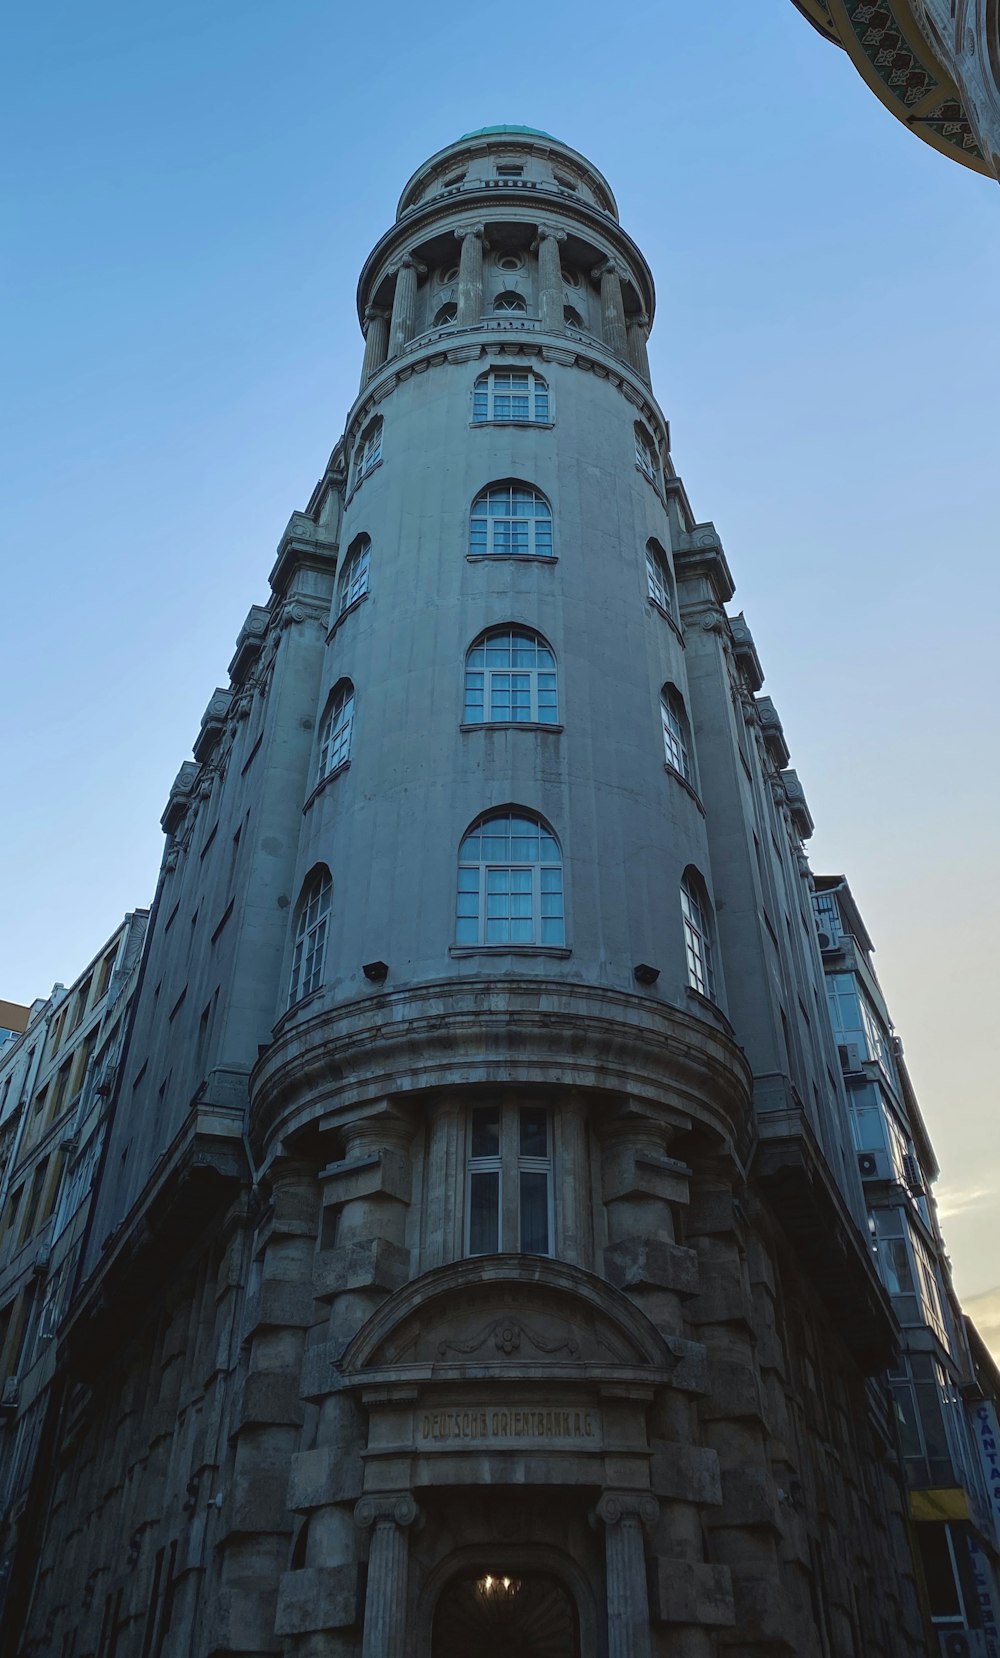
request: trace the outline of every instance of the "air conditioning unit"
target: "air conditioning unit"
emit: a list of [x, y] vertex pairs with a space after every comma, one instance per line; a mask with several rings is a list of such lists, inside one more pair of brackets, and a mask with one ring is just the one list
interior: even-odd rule
[[838, 1053], [843, 1071], [849, 1073], [861, 1073], [865, 1057], [859, 1045], [852, 1043], [838, 1044]]
[[858, 1153], [858, 1166], [862, 1179], [869, 1179], [888, 1180], [892, 1179], [892, 1172], [889, 1154], [884, 1150], [872, 1150]]
[[939, 1631], [938, 1636], [942, 1658], [986, 1658], [986, 1645], [984, 1630], [954, 1630], [952, 1631]]
[[893, 1035], [890, 1039], [890, 1043], [892, 1052], [895, 1057], [900, 1058], [904, 1057], [904, 1047], [902, 1038], [897, 1035]]
[[16, 1409], [19, 1402], [19, 1377], [11, 1376], [4, 1382], [2, 1392], [0, 1396], [0, 1409], [10, 1411]]
[[834, 948], [834, 942], [831, 935], [827, 931], [820, 929], [817, 935], [819, 944], [821, 951], [826, 951]]
[[911, 1195], [923, 1195], [925, 1189], [920, 1168], [916, 1158], [910, 1153], [904, 1153], [903, 1158], [903, 1170], [905, 1182]]
[[48, 1271], [51, 1255], [51, 1251], [49, 1245], [42, 1245], [36, 1250], [32, 1263], [31, 1271], [34, 1276], [42, 1276]]

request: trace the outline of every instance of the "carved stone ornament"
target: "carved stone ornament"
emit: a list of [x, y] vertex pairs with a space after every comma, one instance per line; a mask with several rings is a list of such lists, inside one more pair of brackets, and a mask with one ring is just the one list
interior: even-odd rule
[[650, 1526], [656, 1522], [660, 1507], [652, 1494], [637, 1492], [605, 1492], [600, 1499], [595, 1510], [596, 1517], [606, 1526], [613, 1526], [619, 1523], [627, 1516], [636, 1516], [642, 1524]]
[[368, 1529], [381, 1520], [388, 1520], [403, 1529], [420, 1523], [422, 1519], [421, 1511], [410, 1493], [388, 1493], [363, 1497], [357, 1504], [354, 1511], [354, 1523], [361, 1529]]

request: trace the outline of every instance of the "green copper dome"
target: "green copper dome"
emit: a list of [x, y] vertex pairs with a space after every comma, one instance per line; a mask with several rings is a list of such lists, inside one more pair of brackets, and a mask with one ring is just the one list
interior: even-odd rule
[[469, 139], [497, 134], [513, 134], [539, 137], [556, 141], [553, 135], [538, 129], [522, 125], [502, 124], [481, 128], [461, 135], [459, 142]]

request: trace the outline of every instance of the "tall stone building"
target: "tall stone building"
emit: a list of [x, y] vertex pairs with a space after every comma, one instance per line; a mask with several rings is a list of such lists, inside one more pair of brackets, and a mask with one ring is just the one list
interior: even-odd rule
[[654, 284], [603, 177], [575, 150], [531, 128], [499, 127], [468, 135], [417, 169], [359, 281], [365, 348], [361, 387], [323, 477], [280, 541], [267, 604], [252, 607], [163, 815], [167, 842], [128, 1053], [115, 1100], [77, 1293], [59, 1335], [61, 1389], [48, 1481], [37, 1481], [24, 1519], [39, 1543], [14, 1649], [66, 1658], [282, 1653], [297, 1658], [708, 1658], [714, 1654], [902, 1658], [939, 1650], [910, 1541], [908, 1493], [886, 1373], [899, 1351], [899, 1324], [875, 1257], [802, 844], [813, 826], [744, 617], [726, 613], [734, 586], [717, 532], [690, 509], [646, 363]]

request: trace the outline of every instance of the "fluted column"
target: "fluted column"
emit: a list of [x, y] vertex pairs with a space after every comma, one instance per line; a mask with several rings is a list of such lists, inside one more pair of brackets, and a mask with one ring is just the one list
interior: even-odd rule
[[651, 1658], [652, 1648], [645, 1562], [643, 1523], [652, 1524], [657, 1516], [658, 1505], [651, 1495], [631, 1492], [604, 1492], [595, 1511], [605, 1530], [608, 1642], [608, 1658]]
[[410, 1494], [363, 1497], [355, 1509], [355, 1520], [359, 1526], [372, 1529], [368, 1568], [362, 1658], [404, 1658], [407, 1624], [408, 1529], [418, 1518], [418, 1508]]
[[411, 256], [406, 256], [400, 261], [393, 303], [389, 347], [389, 356], [396, 356], [402, 352], [413, 333], [418, 276], [425, 273], [426, 268]]
[[481, 321], [483, 301], [483, 254], [486, 247], [483, 224], [454, 232], [460, 244], [460, 255], [457, 321], [459, 325], [472, 326]]
[[539, 309], [542, 328], [551, 331], [561, 331], [564, 326], [560, 244], [566, 239], [565, 233], [540, 224], [533, 247], [538, 253]]
[[376, 306], [368, 306], [365, 312], [365, 350], [363, 362], [361, 382], [362, 386], [371, 378], [386, 361], [388, 338], [388, 320], [384, 308]]
[[646, 383], [650, 384], [650, 373], [647, 350], [649, 319], [645, 314], [639, 314], [629, 319], [627, 336], [628, 360]]
[[595, 280], [600, 279], [602, 316], [602, 329], [604, 342], [617, 354], [624, 358], [627, 354], [627, 340], [620, 269], [610, 260], [595, 268], [592, 274]]

